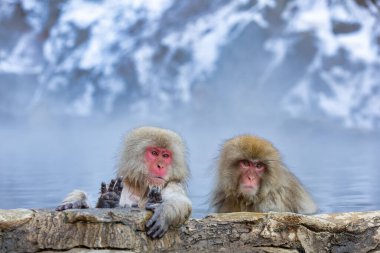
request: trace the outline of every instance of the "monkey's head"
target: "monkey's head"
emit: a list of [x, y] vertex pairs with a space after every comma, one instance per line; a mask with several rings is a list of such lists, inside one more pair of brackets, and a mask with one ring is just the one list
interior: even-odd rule
[[247, 135], [242, 135], [226, 141], [223, 146], [219, 160], [218, 181], [218, 187], [225, 190], [224, 191], [226, 195], [242, 195], [246, 198], [253, 198], [264, 191], [270, 188], [269, 185], [274, 185], [279, 179], [284, 170], [279, 152], [271, 143], [264, 139], [255, 136]]
[[176, 181], [181, 183], [185, 182], [188, 176], [188, 171], [185, 156], [185, 146], [181, 137], [176, 133], [170, 130], [153, 127], [141, 127], [131, 131], [125, 138], [124, 147], [122, 152], [117, 175], [121, 176], [130, 183], [134, 184], [141, 187], [145, 187], [151, 185], [163, 186], [167, 181]]

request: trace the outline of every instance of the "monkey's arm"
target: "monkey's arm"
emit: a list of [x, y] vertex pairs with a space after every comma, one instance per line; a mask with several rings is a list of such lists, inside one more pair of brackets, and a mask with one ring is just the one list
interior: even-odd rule
[[168, 230], [169, 226], [178, 226], [183, 224], [189, 217], [192, 209], [191, 202], [187, 196], [183, 187], [183, 186], [177, 183], [169, 183], [162, 191], [162, 203], [156, 204], [147, 204], [146, 207], [147, 210], [152, 210], [154, 213], [150, 220], [146, 223], [147, 231], [147, 235], [154, 239], [157, 238], [161, 238], [165, 233]]
[[69, 194], [61, 203], [56, 209], [57, 211], [61, 211], [69, 209], [85, 209], [90, 207], [90, 203], [89, 203], [87, 195], [85, 192], [79, 190], [75, 190]]

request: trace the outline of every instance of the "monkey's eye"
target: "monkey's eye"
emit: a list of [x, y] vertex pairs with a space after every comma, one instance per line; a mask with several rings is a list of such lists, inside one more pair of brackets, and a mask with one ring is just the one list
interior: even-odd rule
[[165, 158], [169, 158], [171, 156], [168, 154], [164, 153], [163, 156]]
[[255, 164], [255, 168], [259, 170], [261, 170], [265, 168], [265, 164], [261, 162], [256, 162]]
[[249, 167], [251, 165], [250, 161], [246, 160], [242, 160], [241, 163], [244, 167]]
[[158, 156], [158, 152], [154, 150], [150, 152], [152, 153], [151, 154], [154, 156]]

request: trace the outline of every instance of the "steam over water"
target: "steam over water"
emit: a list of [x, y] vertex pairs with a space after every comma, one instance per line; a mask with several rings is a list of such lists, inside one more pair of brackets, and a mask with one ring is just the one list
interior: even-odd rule
[[124, 120], [107, 121], [90, 119], [85, 121], [66, 124], [66, 120], [41, 124], [32, 123], [20, 126], [3, 125], [0, 130], [0, 139], [5, 140], [0, 149], [0, 208], [34, 208], [55, 207], [67, 193], [74, 189], [82, 189], [90, 194], [93, 204], [96, 200], [101, 181], [108, 181], [115, 176], [116, 155], [120, 147], [122, 136], [131, 128], [145, 124], [168, 127], [181, 133], [188, 146], [188, 160], [191, 171], [191, 179], [188, 184], [188, 191], [193, 204], [193, 216], [198, 217], [204, 216], [208, 212], [209, 194], [212, 189], [215, 159], [222, 141], [235, 135], [245, 133], [257, 134], [271, 140], [280, 150], [286, 163], [313, 195], [319, 206], [321, 212], [359, 211], [380, 209], [378, 179], [380, 175], [380, 159], [376, 152], [380, 149], [379, 135], [344, 130], [302, 122], [298, 122], [283, 120], [267, 120], [262, 117], [252, 115], [235, 123], [228, 117], [222, 121], [217, 121], [210, 116], [210, 121], [198, 120], [174, 119], [168, 116], [167, 121], [142, 119], [136, 121]]
[[380, 33], [378, 1], [280, 0], [209, 0], [175, 1], [171, 0], [131, 1], [110, 0], [104, 1], [81, 0], [37, 1], [27, 0], [1, 0], [0, 8], [0, 208], [33, 208], [54, 207], [74, 188], [88, 192], [94, 204], [102, 181], [108, 181], [114, 177], [118, 151], [124, 134], [136, 126], [150, 125], [169, 128], [181, 133], [187, 144], [191, 177], [187, 189], [193, 204], [193, 217], [206, 215], [215, 171], [215, 159], [223, 141], [239, 134], [254, 134], [268, 139], [280, 150], [285, 162], [315, 198], [322, 212], [360, 211], [380, 209], [380, 155]]

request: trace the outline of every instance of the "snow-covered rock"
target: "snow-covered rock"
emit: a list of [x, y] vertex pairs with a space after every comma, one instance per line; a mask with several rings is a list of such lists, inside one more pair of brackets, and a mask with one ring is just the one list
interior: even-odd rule
[[[0, 76], [6, 76], [0, 83], [11, 89], [1, 89], [0, 100], [13, 102], [15, 110], [32, 109], [44, 105], [50, 105], [51, 112], [87, 116], [97, 113], [111, 113], [122, 107], [134, 111], [143, 111], [158, 108], [168, 110], [177, 104], [192, 101], [194, 84], [206, 85], [208, 79], [217, 73], [222, 53], [230, 44], [239, 43], [238, 39], [248, 26], [254, 24], [264, 31], [262, 49], [270, 53], [272, 57], [261, 77], [256, 77], [265, 83], [266, 77], [275, 75], [287, 64], [290, 57], [304, 57], [298, 48], [305, 37], [311, 38], [308, 42], [313, 49], [310, 59], [306, 59], [306, 71], [292, 79], [298, 80], [278, 100], [287, 113], [297, 117], [327, 116], [348, 127], [374, 129], [380, 127], [380, 21], [379, 8], [374, 1], [327, 1], [295, 0], [291, 1], [257, 0], [214, 0], [208, 1], [140, 0], [136, 1], [124, 0], [65, 0], [49, 1], [27, 0], [5, 0], [0, 2]], [[21, 75], [34, 76], [38, 81], [32, 84], [34, 92], [29, 96], [17, 96], [21, 88], [12, 88], [21, 84], [10, 82]], [[7, 111], [10, 103], [0, 102], [0, 113]]]

